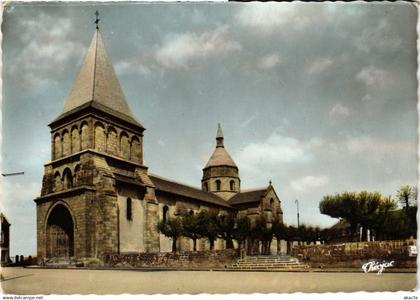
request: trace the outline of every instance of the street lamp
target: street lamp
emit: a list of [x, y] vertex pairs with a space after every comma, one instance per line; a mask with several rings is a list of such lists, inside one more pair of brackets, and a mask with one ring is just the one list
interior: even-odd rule
[[295, 203], [297, 206], [297, 227], [299, 230], [299, 202], [296, 198]]

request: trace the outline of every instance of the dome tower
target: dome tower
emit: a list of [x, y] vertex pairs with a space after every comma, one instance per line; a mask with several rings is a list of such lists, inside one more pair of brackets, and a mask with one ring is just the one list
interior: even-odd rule
[[240, 181], [238, 168], [224, 146], [224, 139], [222, 129], [219, 123], [216, 138], [216, 148], [210, 158], [203, 170], [202, 189], [205, 191], [213, 193], [227, 200], [236, 194], [240, 192]]

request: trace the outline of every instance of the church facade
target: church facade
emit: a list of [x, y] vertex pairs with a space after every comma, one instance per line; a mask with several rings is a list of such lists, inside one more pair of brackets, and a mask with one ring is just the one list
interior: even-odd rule
[[[263, 214], [270, 220], [276, 217], [282, 219], [281, 203], [271, 183], [260, 189], [242, 190], [238, 167], [224, 146], [224, 138], [220, 124], [217, 130], [215, 150], [204, 168], [200, 188], [193, 187], [150, 173], [143, 160], [144, 127], [132, 114], [106, 51], [102, 36], [97, 28], [79, 73], [65, 105], [63, 113], [50, 123], [51, 133], [51, 160], [45, 163], [41, 194], [35, 199], [37, 215], [37, 259], [47, 259], [56, 257], [99, 258], [106, 253], [159, 252], [171, 251], [171, 241], [158, 232], [159, 221], [175, 216], [180, 216], [205, 210], [217, 210], [220, 214], [232, 212], [253, 218]], [[192, 250], [192, 241], [183, 237], [179, 242], [179, 250]], [[197, 250], [209, 249], [206, 241], [199, 241]], [[221, 240], [216, 242], [216, 249], [223, 249], [225, 244]]]

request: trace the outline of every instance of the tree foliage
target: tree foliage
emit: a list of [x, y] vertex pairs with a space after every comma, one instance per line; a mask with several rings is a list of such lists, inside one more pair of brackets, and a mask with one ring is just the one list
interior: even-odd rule
[[176, 218], [170, 218], [165, 222], [163, 221], [159, 222], [158, 227], [159, 231], [166, 236], [172, 239], [172, 251], [175, 252], [177, 251], [176, 243], [179, 237], [181, 237], [184, 233], [182, 222], [180, 218], [174, 217]]

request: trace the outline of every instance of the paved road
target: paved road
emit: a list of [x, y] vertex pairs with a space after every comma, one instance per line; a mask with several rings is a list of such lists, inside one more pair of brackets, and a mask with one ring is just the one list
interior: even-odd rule
[[328, 273], [306, 272], [236, 272], [182, 271], [162, 271], [150, 272], [107, 270], [69, 270], [47, 269], [2, 268], [2, 274], [4, 279], [1, 283], [4, 292], [10, 294], [110, 294], [120, 294], [124, 293], [139, 294], [149, 294], [160, 293], [164, 294], [177, 293], [250, 293], [255, 292], [264, 293], [273, 292], [277, 293], [298, 292], [321, 292], [384, 291], [413, 290], [416, 285], [416, 273], [385, 273], [381, 275], [358, 273]]

